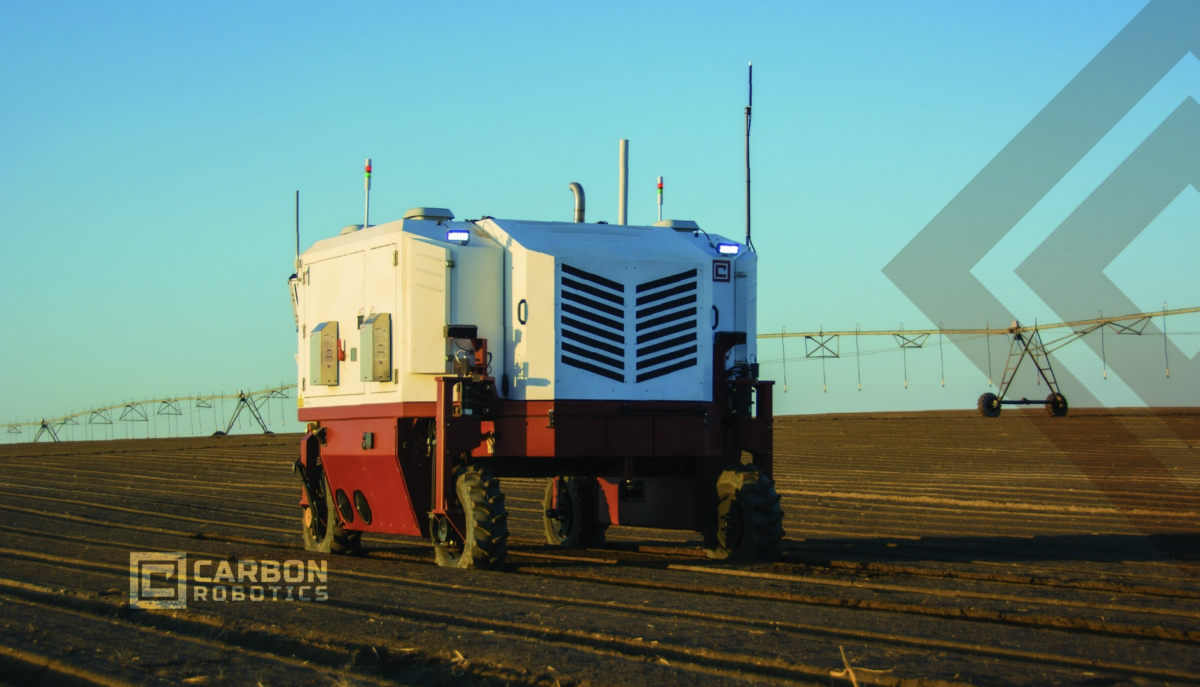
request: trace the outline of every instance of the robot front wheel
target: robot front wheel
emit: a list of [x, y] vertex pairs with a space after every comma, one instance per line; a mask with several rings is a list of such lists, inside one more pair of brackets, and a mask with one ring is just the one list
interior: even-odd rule
[[444, 519], [435, 520], [431, 532], [437, 564], [443, 567], [466, 569], [503, 570], [507, 549], [507, 512], [499, 481], [488, 469], [472, 465], [463, 465], [454, 470], [456, 493], [465, 515], [465, 541], [457, 541], [452, 529]]
[[734, 469], [723, 471], [718, 478], [716, 486], [718, 500], [715, 533], [707, 543], [706, 553], [710, 558], [735, 562], [774, 562], [781, 552], [784, 533], [782, 508], [773, 481], [752, 465], [742, 465]]

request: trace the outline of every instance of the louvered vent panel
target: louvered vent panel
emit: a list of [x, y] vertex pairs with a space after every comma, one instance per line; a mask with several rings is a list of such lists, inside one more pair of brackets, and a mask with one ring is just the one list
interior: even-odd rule
[[625, 378], [626, 343], [625, 332], [625, 303], [624, 286], [619, 283], [564, 264], [562, 270], [560, 289], [560, 319], [562, 340], [561, 345], [563, 363], [623, 383]]
[[697, 365], [698, 336], [697, 299], [698, 271], [694, 269], [644, 283], [636, 286], [636, 379], [638, 383], [659, 377]]

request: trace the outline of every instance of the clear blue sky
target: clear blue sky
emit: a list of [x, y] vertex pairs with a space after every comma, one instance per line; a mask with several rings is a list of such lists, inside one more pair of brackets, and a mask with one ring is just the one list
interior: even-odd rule
[[[742, 234], [742, 112], [748, 59], [755, 62], [754, 166], [756, 243], [760, 251], [760, 331], [931, 325], [880, 270], [1142, 7], [1143, 2], [880, 2], [578, 4], [574, 3], [5, 3], [0, 9], [0, 301], [2, 305], [0, 423], [29, 420], [125, 399], [261, 387], [295, 380], [295, 333], [284, 281], [291, 271], [293, 191], [301, 190], [304, 246], [362, 218], [362, 158], [375, 159], [372, 220], [385, 221], [416, 205], [448, 206], [460, 217], [571, 218], [570, 180], [585, 185], [590, 220], [616, 220], [616, 140], [631, 139], [631, 222], [654, 219], [654, 178], [666, 177], [666, 213], [732, 236]], [[936, 350], [909, 354], [910, 390], [903, 391], [898, 353], [863, 358], [864, 393], [854, 392], [854, 360], [830, 362], [831, 393], [821, 394], [820, 364], [789, 363], [789, 391], [776, 402], [780, 413], [971, 406], [987, 380], [947, 347], [947, 389], [940, 388]], [[1197, 203], [1184, 200], [1170, 221], [1113, 265], [1152, 307], [1200, 304], [1195, 279], [1160, 279], [1154, 241], [1196, 250]], [[1041, 240], [1035, 236], [1002, 244], [989, 263], [1004, 279]], [[1200, 92], [1200, 70], [1182, 64], [1165, 99]], [[1054, 320], [1015, 286], [1010, 306]], [[1150, 108], [1142, 136], [1164, 115]], [[764, 372], [782, 378], [774, 362]]]

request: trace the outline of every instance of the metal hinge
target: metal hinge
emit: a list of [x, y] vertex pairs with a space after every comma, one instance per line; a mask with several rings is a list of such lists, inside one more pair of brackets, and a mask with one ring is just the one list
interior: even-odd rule
[[454, 268], [455, 266], [455, 261], [451, 260], [447, 260], [446, 263], [446, 267], [449, 268]]

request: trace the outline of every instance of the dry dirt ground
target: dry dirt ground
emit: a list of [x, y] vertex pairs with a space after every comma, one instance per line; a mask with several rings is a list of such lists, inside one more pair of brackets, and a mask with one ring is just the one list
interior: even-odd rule
[[[731, 566], [707, 561], [695, 535], [614, 527], [604, 549], [557, 551], [541, 544], [541, 484], [522, 480], [505, 481], [512, 536], [506, 573], [438, 569], [427, 543], [399, 538], [369, 537], [363, 557], [313, 556], [300, 545], [295, 435], [0, 446], [0, 682], [16, 684], [370, 685], [374, 684], [653, 685], [774, 683], [888, 685], [1121, 685], [1200, 684], [1200, 414], [1197, 410], [1077, 412], [1062, 420], [1012, 410], [992, 421], [967, 412], [791, 417], [777, 419], [777, 483], [787, 515], [784, 555], [775, 565]], [[193, 601], [186, 610], [136, 610], [128, 607], [130, 552], [167, 551], [234, 561], [328, 558], [327, 601]]]

